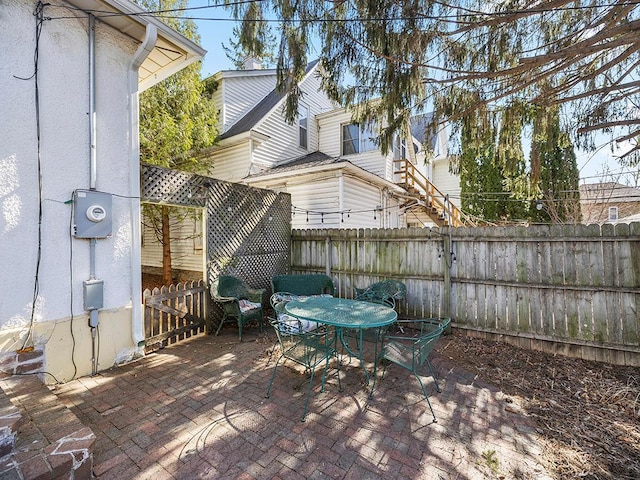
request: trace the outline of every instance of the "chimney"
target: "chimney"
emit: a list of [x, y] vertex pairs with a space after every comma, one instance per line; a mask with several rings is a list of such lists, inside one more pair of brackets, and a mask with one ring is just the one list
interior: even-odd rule
[[262, 67], [258, 58], [253, 56], [247, 56], [243, 61], [243, 70], [257, 70], [262, 69]]

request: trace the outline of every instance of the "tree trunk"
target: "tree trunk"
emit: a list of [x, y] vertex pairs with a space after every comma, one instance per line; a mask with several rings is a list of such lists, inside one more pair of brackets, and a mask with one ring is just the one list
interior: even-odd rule
[[162, 245], [163, 257], [162, 270], [163, 284], [168, 286], [172, 284], [173, 281], [172, 276], [171, 251], [170, 238], [170, 224], [169, 211], [167, 206], [163, 205], [162, 208]]

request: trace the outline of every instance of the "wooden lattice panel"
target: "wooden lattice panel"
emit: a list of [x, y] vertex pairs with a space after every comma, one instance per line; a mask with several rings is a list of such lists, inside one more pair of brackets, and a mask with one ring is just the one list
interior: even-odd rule
[[159, 203], [178, 206], [197, 207], [204, 207], [208, 193], [211, 179], [200, 175], [143, 164], [141, 168], [141, 200], [152, 203]]
[[215, 277], [225, 274], [237, 276], [254, 288], [269, 288], [272, 276], [289, 272], [290, 267], [291, 223], [291, 202], [290, 195], [223, 181], [199, 175], [143, 164], [141, 171], [141, 201], [189, 207], [205, 207], [207, 262], [207, 280], [209, 284]]

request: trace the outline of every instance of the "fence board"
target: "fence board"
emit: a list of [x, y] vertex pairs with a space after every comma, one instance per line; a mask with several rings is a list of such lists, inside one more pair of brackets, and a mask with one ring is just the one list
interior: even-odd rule
[[[607, 358], [615, 362], [636, 362], [636, 355], [640, 355], [640, 314], [640, 223], [625, 227], [575, 226], [542, 226], [507, 228], [464, 228], [448, 230], [395, 229], [385, 230], [294, 231], [292, 235], [292, 269], [298, 272], [321, 273], [328, 267], [341, 295], [348, 295], [353, 286], [363, 286], [385, 278], [398, 278], [407, 284], [407, 298], [397, 304], [401, 316], [419, 317], [439, 315], [448, 304], [456, 326], [520, 337], [522, 343], [581, 355], [587, 358]], [[444, 242], [451, 242], [452, 258], [443, 258]], [[327, 238], [333, 241], [329, 258], [324, 246]], [[443, 273], [450, 268], [450, 279]], [[452, 283], [445, 289], [445, 281]]]
[[207, 326], [206, 321], [207, 314], [206, 309], [208, 292], [204, 280], [196, 282], [187, 282], [183, 284], [165, 286], [151, 290], [145, 290], [143, 294], [144, 309], [145, 351], [149, 352], [184, 339], [196, 334], [204, 332]]

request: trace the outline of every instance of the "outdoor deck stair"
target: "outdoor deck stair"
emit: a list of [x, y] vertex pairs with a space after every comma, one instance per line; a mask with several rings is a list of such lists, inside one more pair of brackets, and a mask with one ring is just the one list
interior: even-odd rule
[[417, 169], [415, 165], [405, 158], [398, 160], [394, 160], [394, 176], [398, 176], [400, 180], [395, 183], [404, 188], [411, 197], [415, 198], [415, 202], [411, 201], [406, 203], [406, 207], [410, 209], [418, 209], [425, 212], [434, 223], [440, 227], [445, 226], [452, 226], [456, 227], [465, 225], [462, 219], [462, 211], [448, 199], [447, 195], [443, 193]]

